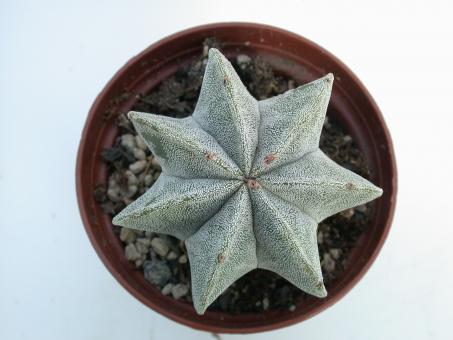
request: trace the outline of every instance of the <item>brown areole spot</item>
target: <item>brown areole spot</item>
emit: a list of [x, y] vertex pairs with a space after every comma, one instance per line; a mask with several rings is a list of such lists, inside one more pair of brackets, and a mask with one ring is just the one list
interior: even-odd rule
[[352, 190], [356, 187], [355, 186], [353, 183], [349, 182], [346, 184], [346, 189], [348, 190]]
[[216, 160], [217, 158], [215, 154], [211, 152], [207, 152], [205, 155], [205, 159], [210, 160]]
[[267, 155], [264, 159], [264, 164], [267, 165], [268, 165], [276, 159], [277, 157], [276, 155], [271, 153], [272, 154]]
[[256, 190], [260, 188], [261, 187], [257, 180], [254, 178], [247, 178], [244, 180], [248, 188], [253, 189], [251, 190]]

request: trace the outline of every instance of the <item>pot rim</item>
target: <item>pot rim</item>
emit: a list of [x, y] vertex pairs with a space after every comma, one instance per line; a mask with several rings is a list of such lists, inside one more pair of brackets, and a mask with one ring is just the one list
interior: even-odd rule
[[[219, 22], [192, 27], [170, 35], [154, 43], [125, 63], [113, 76], [97, 96], [89, 111], [81, 136], [76, 163], [76, 187], [77, 199], [81, 217], [87, 234], [97, 254], [110, 272], [121, 285], [138, 300], [155, 311], [179, 323], [201, 330], [217, 333], [243, 333], [260, 332], [282, 328], [307, 319], [330, 307], [350, 291], [365, 274], [374, 262], [383, 245], [391, 226], [396, 205], [397, 185], [397, 174], [396, 161], [392, 142], [388, 128], [377, 105], [366, 88], [353, 72], [342, 62], [328, 51], [304, 37], [292, 32], [276, 27], [259, 23], [241, 22]], [[90, 133], [88, 126], [95, 116], [104, 97], [109, 91], [111, 87], [128, 73], [130, 67], [152, 50], [169, 43], [174, 40], [190, 35], [220, 28], [226, 30], [239, 27], [245, 29], [268, 30], [288, 36], [327, 56], [331, 61], [339, 66], [352, 80], [366, 98], [374, 111], [387, 144], [388, 154], [393, 172], [391, 183], [392, 192], [390, 198], [391, 202], [385, 225], [377, 243], [368, 259], [354, 277], [335, 294], [334, 298], [328, 300], [304, 314], [295, 317], [257, 326], [248, 326], [241, 328], [228, 328], [191, 320], [185, 315], [181, 315], [168, 311], [165, 306], [155, 303], [135, 289], [122, 275], [115, 267], [103, 250], [103, 246], [96, 237], [93, 231], [88, 209], [83, 199], [83, 193], [82, 172], [84, 164], [82, 158], [87, 149], [87, 137]]]

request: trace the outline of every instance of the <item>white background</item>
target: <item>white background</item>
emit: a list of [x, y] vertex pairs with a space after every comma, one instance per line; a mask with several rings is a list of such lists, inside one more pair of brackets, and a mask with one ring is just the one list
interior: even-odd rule
[[292, 327], [268, 333], [245, 336], [221, 335], [225, 339], [452, 339], [451, 324], [453, 320], [453, 218], [452, 214], [453, 134], [452, 102], [453, 94], [453, 10], [451, 2], [415, 1], [239, 1], [54, 1], [0, 1], [0, 339], [41, 339], [46, 340], [117, 339], [140, 340], [163, 339], [214, 339], [211, 334], [195, 331], [166, 319], [140, 304], [114, 280], [96, 255], [84, 231], [76, 203], [75, 186], [75, 158], [81, 131], [89, 108], [97, 94], [116, 71], [131, 57], [162, 37], [191, 26], [220, 21], [253, 21], [279, 26], [303, 35], [325, 47], [346, 63], [363, 81], [381, 108], [394, 139], [399, 171], [399, 191], [397, 208], [392, 230], [380, 256], [364, 279], [338, 304], [312, 319]]

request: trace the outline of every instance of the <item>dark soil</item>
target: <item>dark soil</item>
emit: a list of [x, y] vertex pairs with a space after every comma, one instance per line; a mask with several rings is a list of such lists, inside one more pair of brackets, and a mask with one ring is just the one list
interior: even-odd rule
[[[121, 131], [116, 143], [112, 148], [105, 150], [102, 155], [110, 167], [110, 177], [108, 186], [98, 185], [94, 191], [94, 195], [106, 213], [113, 216], [147, 190], [160, 174], [160, 168], [148, 150], [140, 154], [121, 141], [127, 139], [126, 135], [136, 135], [135, 130], [123, 113], [118, 116], [117, 123]], [[144, 271], [145, 278], [157, 284], [164, 294], [176, 293], [170, 289], [179, 283], [179, 288], [190, 287], [190, 268], [183, 242], [169, 236], [141, 232], [119, 227], [114, 228], [125, 245], [126, 257], [135, 263], [137, 269]], [[307, 298], [306, 294], [278, 275], [264, 270], [254, 270], [241, 278], [228, 288], [209, 308], [235, 314], [242, 313], [259, 312], [270, 309], [295, 309], [298, 303]], [[327, 290], [341, 277], [348, 265], [347, 260], [349, 253], [369, 222], [372, 211], [372, 204], [367, 204], [337, 214], [321, 222], [318, 229], [318, 244], [324, 280]], [[201, 85], [209, 47], [214, 46], [221, 49], [218, 43], [212, 40], [207, 40], [200, 58], [170, 77], [149, 93], [138, 95], [133, 110], [156, 113], [179, 118], [188, 116], [193, 112]], [[244, 54], [232, 62], [239, 75], [250, 91], [257, 99], [264, 99], [284, 92], [299, 85], [296, 81], [278, 75], [259, 57], [252, 59]], [[366, 161], [346, 131], [336, 122], [329, 119], [329, 109], [321, 137], [320, 148], [334, 161], [366, 178], [369, 177]], [[169, 249], [161, 255], [149, 241], [158, 237]], [[191, 301], [190, 288], [180, 299]], [[158, 281], [153, 275], [156, 267], [166, 269], [158, 274]], [[136, 164], [134, 176], [128, 170], [131, 164]], [[144, 165], [140, 172], [139, 165]]]

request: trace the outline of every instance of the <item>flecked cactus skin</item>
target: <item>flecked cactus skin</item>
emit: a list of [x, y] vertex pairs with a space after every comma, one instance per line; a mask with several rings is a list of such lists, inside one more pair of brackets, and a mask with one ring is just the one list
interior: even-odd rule
[[322, 78], [272, 98], [258, 101], [251, 96], [228, 61], [218, 50], [211, 47], [199, 99], [192, 117], [178, 119], [146, 113], [130, 112], [129, 116], [138, 132], [142, 136], [162, 167], [162, 173], [156, 183], [141, 197], [129, 205], [112, 220], [115, 225], [171, 235], [185, 241], [191, 266], [193, 302], [197, 313], [203, 314], [207, 308], [229, 285], [254, 268], [263, 268], [277, 273], [307, 293], [320, 297], [327, 296], [323, 281], [317, 245], [317, 224], [327, 217], [341, 211], [373, 200], [382, 194], [382, 190], [361, 177], [333, 162], [319, 148], [319, 140], [333, 84], [333, 76], [329, 74]]

